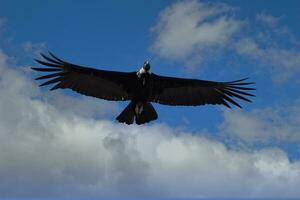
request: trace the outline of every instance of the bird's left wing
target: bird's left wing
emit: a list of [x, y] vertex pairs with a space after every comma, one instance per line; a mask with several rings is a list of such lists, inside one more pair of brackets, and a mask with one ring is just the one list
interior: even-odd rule
[[247, 86], [255, 83], [250, 82], [245, 82], [246, 79], [237, 80], [228, 82], [219, 82], [202, 80], [192, 79], [176, 78], [172, 77], [160, 76], [153, 74], [151, 75], [152, 81], [152, 93], [150, 99], [150, 101], [166, 105], [180, 105], [193, 106], [209, 104], [222, 104], [230, 108], [230, 104], [241, 107], [234, 99], [235, 98], [250, 102], [252, 101], [245, 97], [249, 96], [255, 96], [250, 93], [245, 91], [255, 90], [256, 89]]
[[91, 96], [107, 100], [121, 100], [121, 101], [130, 99], [130, 85], [136, 73], [132, 72], [123, 72], [109, 71], [90, 68], [77, 65], [69, 63], [58, 58], [49, 52], [50, 56], [49, 57], [42, 54], [41, 55], [46, 61], [39, 60], [35, 60], [39, 63], [47, 67], [39, 68], [34, 67], [33, 70], [44, 72], [49, 74], [36, 78], [36, 80], [47, 80], [39, 86], [43, 86], [51, 84], [56, 84], [49, 90], [54, 90], [60, 88], [68, 88], [79, 93], [89, 96]]

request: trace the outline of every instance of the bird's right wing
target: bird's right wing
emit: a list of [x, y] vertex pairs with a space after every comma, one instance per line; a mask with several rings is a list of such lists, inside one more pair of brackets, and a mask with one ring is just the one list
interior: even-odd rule
[[38, 68], [35, 67], [31, 69], [38, 71], [47, 73], [49, 74], [36, 78], [36, 80], [48, 80], [39, 86], [43, 86], [51, 84], [56, 84], [49, 90], [54, 90], [60, 88], [68, 88], [79, 93], [89, 96], [91, 96], [107, 100], [121, 100], [121, 101], [130, 99], [130, 95], [128, 91], [131, 83], [134, 79], [135, 73], [133, 72], [121, 72], [101, 70], [85, 67], [69, 63], [58, 58], [49, 52], [50, 56], [49, 57], [41, 54], [45, 61], [37, 60], [36, 61], [41, 64], [48, 67]]
[[222, 104], [230, 108], [230, 104], [241, 107], [234, 99], [235, 98], [250, 102], [251, 102], [246, 96], [254, 96], [254, 95], [245, 91], [255, 90], [254, 88], [246, 86], [254, 83], [249, 82], [245, 82], [246, 79], [239, 80], [227, 82], [221, 82], [201, 80], [193, 79], [189, 79], [170, 77], [156, 75], [152, 73], [151, 77], [153, 86], [152, 93], [150, 97], [150, 101], [166, 105], [178, 105], [193, 106], [209, 104]]

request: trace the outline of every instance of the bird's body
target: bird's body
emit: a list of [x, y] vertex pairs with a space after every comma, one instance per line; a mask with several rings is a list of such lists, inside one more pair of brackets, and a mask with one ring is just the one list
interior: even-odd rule
[[129, 105], [126, 107], [116, 119], [122, 123], [131, 124], [135, 122], [138, 124], [143, 124], [158, 118], [157, 114], [151, 103], [152, 102], [167, 105], [195, 106], [209, 104], [222, 104], [230, 108], [230, 104], [240, 107], [240, 105], [232, 99], [233, 97], [250, 102], [245, 96], [255, 96], [245, 91], [255, 89], [244, 86], [254, 83], [244, 82], [244, 79], [228, 82], [220, 82], [192, 79], [188, 79], [160, 76], [150, 72], [150, 65], [147, 60], [138, 71], [132, 72], [121, 72], [101, 70], [92, 68], [84, 67], [66, 62], [56, 57], [50, 53], [51, 58], [41, 54], [45, 61], [35, 60], [41, 64], [47, 66], [43, 68], [33, 68], [34, 70], [51, 73], [44, 76], [38, 77], [37, 80], [43, 79], [50, 80], [40, 85], [42, 86], [52, 84], [56, 84], [51, 90], [62, 88], [68, 88], [85, 95], [91, 96], [107, 100], [118, 101], [130, 101]]
[[127, 107], [117, 118], [118, 122], [130, 124], [134, 122], [134, 117], [137, 124], [142, 124], [147, 122], [153, 120], [157, 119], [157, 114], [152, 105], [148, 102], [150, 97], [151, 97], [152, 91], [151, 83], [152, 83], [151, 77], [151, 73], [142, 67], [138, 72], [137, 70], [136, 76], [132, 79], [134, 79], [134, 87], [132, 87], [130, 93], [131, 98], [130, 96], [131, 101]]

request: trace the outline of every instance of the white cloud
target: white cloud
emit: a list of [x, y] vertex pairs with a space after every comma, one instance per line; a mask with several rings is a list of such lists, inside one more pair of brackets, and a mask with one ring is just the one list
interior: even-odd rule
[[[126, 196], [135, 197], [147, 197], [151, 196], [170, 197], [299, 197], [300, 193], [298, 187], [300, 183], [300, 161], [291, 162], [283, 151], [279, 149], [266, 148], [259, 151], [230, 150], [222, 142], [186, 132], [175, 130], [167, 126], [159, 124], [144, 126], [129, 126], [115, 123], [102, 119], [96, 120], [90, 117], [96, 115], [88, 109], [81, 112], [91, 112], [91, 115], [80, 115], [70, 106], [67, 112], [75, 115], [65, 114], [64, 106], [43, 98], [35, 83], [19, 68], [15, 68], [7, 64], [7, 55], [0, 53], [0, 93], [0, 197], [96, 197], [105, 196], [122, 197]], [[239, 131], [244, 132], [246, 128]]]
[[188, 61], [192, 60], [199, 62], [203, 57], [208, 56], [208, 52], [216, 50], [225, 46], [232, 38], [234, 34], [238, 32], [241, 26], [241, 22], [232, 16], [231, 15], [232, 8], [224, 4], [211, 4], [198, 1], [179, 1], [164, 9], [161, 13], [157, 23], [153, 29], [155, 33], [155, 40], [152, 49], [156, 54], [164, 58], [175, 60], [183, 60]]

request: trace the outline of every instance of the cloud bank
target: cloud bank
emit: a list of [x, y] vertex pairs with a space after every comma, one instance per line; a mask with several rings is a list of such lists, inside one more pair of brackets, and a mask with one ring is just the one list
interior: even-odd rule
[[[112, 104], [96, 103], [91, 97], [90, 100], [81, 99], [71, 100], [63, 94], [50, 93], [49, 95], [60, 95], [72, 104], [81, 105], [82, 111], [88, 114], [82, 114], [71, 106], [59, 103], [44, 95], [32, 81], [29, 73], [21, 67], [11, 66], [8, 55], [0, 52], [0, 170], [0, 197], [127, 197], [264, 197], [299, 197], [300, 193], [298, 187], [300, 183], [300, 161], [291, 162], [284, 151], [278, 148], [264, 148], [260, 150], [229, 149], [223, 142], [205, 136], [201, 133], [192, 133], [175, 129], [163, 124], [157, 124], [145, 126], [129, 126], [115, 123], [107, 119], [110, 109], [118, 109]], [[87, 107], [99, 105], [99, 114]], [[238, 131], [237, 135], [247, 134], [247, 127]], [[228, 130], [234, 133], [229, 127], [235, 126], [226, 121]]]

